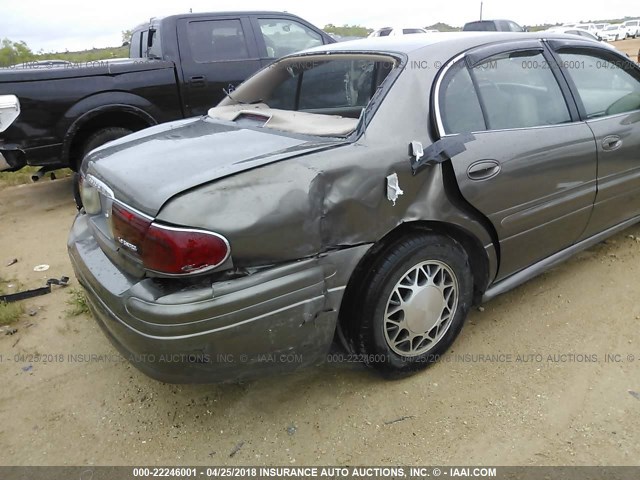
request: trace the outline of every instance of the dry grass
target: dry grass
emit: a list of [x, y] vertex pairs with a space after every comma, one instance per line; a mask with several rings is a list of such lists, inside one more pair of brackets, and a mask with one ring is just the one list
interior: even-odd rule
[[[31, 176], [39, 170], [39, 167], [27, 166], [16, 172], [0, 172], [0, 189], [6, 187], [32, 183]], [[57, 178], [63, 178], [72, 174], [71, 169], [61, 169], [53, 172]], [[46, 181], [50, 176], [51, 172], [45, 175], [41, 181]]]
[[84, 291], [81, 289], [70, 289], [68, 292], [70, 296], [66, 302], [69, 307], [66, 311], [68, 316], [79, 316], [85, 314], [89, 314], [89, 309]]
[[17, 302], [12, 303], [8, 303], [0, 302], [0, 326], [9, 325], [16, 322], [23, 315], [24, 311], [24, 304]]

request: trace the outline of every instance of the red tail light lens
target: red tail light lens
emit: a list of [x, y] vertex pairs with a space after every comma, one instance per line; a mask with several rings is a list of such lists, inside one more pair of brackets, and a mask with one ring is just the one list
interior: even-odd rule
[[216, 267], [225, 262], [230, 253], [230, 246], [225, 238], [215, 233], [201, 230], [166, 226], [153, 222], [153, 220], [114, 202], [112, 208], [112, 217], [111, 221], [112, 229], [115, 240], [128, 250], [138, 255], [142, 261], [144, 268], [154, 272], [170, 275], [185, 275], [199, 273]]
[[226, 260], [230, 252], [229, 244], [224, 238], [214, 233], [198, 230], [175, 228], [152, 223], [144, 239], [142, 251], [142, 257], [145, 268], [153, 271], [170, 274], [186, 274], [200, 272], [218, 266]]
[[152, 219], [145, 217], [134, 212], [115, 202], [112, 205], [112, 212], [111, 223], [113, 235], [116, 241], [131, 251], [140, 254], [145, 236], [152, 222]]

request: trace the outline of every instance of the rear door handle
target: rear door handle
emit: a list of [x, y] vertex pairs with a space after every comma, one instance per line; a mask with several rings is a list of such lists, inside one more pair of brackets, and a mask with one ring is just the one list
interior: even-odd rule
[[602, 146], [603, 150], [608, 151], [612, 151], [617, 149], [621, 147], [623, 143], [622, 139], [617, 135], [611, 135], [606, 137], [602, 141]]
[[199, 76], [194, 76], [190, 77], [190, 82], [191, 86], [196, 87], [202, 87], [206, 86], [206, 77], [203, 75], [197, 75]]
[[467, 174], [468, 178], [472, 180], [486, 180], [492, 178], [497, 175], [501, 171], [501, 167], [499, 163], [495, 160], [481, 160], [472, 164], [468, 167]]

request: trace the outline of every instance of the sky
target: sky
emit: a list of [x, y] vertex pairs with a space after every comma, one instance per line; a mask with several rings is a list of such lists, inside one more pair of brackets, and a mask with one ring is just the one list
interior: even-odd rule
[[[120, 46], [122, 30], [128, 30], [152, 17], [188, 12], [190, 8], [195, 12], [243, 10], [269, 10], [286, 11], [299, 15], [320, 28], [329, 23], [336, 25], [356, 24], [372, 28], [387, 26], [423, 27], [439, 22], [460, 26], [479, 17], [480, 1], [472, 0], [423, 1], [395, 0], [390, 2], [330, 0], [314, 1], [290, 0], [237, 0], [230, 2], [215, 0], [112, 0], [104, 1], [68, 0], [45, 1], [39, 0], [0, 0], [0, 38], [25, 41], [32, 50], [50, 52]], [[507, 18], [523, 25], [563, 22], [562, 23], [629, 16], [640, 16], [640, 3], [636, 0], [610, 0], [606, 1], [580, 0], [541, 0], [521, 2], [514, 0], [485, 0], [483, 18]]]

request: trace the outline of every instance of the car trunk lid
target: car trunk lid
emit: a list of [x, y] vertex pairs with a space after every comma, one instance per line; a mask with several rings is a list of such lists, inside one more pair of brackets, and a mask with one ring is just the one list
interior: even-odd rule
[[237, 127], [230, 122], [219, 122], [204, 117], [199, 119], [175, 122], [151, 128], [112, 142], [91, 152], [83, 166], [83, 171], [101, 180], [113, 190], [116, 199], [150, 216], [156, 216], [163, 204], [176, 195], [193, 188], [239, 172], [344, 143], [344, 139], [313, 137], [286, 134], [273, 130]]

